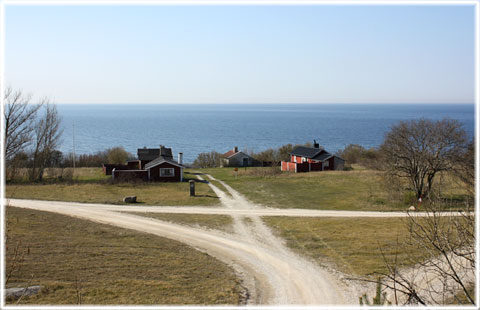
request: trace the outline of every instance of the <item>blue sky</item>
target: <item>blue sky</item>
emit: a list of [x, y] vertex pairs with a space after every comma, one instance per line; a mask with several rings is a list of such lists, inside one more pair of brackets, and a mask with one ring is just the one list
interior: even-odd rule
[[366, 6], [145, 6], [21, 6], [7, 5], [5, 12], [5, 80], [8, 85], [41, 96], [47, 96], [59, 103], [347, 103], [472, 103], [474, 99], [474, 6]]

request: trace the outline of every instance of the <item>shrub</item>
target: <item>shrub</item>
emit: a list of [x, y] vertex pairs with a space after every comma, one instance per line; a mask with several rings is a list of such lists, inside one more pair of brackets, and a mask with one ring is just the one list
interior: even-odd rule
[[122, 147], [114, 147], [107, 150], [107, 159], [109, 164], [124, 164], [127, 160], [128, 159], [130, 154]]

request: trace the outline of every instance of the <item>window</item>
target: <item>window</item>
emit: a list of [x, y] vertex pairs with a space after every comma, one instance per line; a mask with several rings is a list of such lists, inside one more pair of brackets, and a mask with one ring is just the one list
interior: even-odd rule
[[324, 167], [329, 167], [329, 161], [328, 160], [324, 162]]
[[302, 157], [302, 161], [303, 163], [307, 162], [307, 158], [306, 157]]
[[173, 177], [174, 175], [174, 168], [160, 168], [160, 176], [163, 177]]

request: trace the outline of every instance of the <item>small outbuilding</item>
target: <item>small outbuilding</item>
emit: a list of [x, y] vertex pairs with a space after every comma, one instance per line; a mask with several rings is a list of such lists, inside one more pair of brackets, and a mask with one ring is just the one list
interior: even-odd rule
[[236, 145], [233, 149], [223, 154], [222, 155], [221, 167], [249, 167], [254, 166], [255, 162], [255, 159], [241, 151], [239, 151], [237, 146]]

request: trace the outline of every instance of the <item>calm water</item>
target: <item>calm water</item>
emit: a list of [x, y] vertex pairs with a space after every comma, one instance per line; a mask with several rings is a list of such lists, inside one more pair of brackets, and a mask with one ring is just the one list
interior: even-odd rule
[[462, 122], [469, 136], [473, 138], [474, 128], [474, 105], [457, 104], [453, 105], [371, 104], [265, 105], [143, 105], [139, 104], [119, 105], [65, 105], [58, 105], [59, 111], [63, 118], [64, 133], [60, 150], [65, 153], [71, 152], [73, 148], [72, 137], [72, 125], [75, 124], [76, 154], [92, 153], [116, 146], [123, 146], [127, 151], [136, 154], [136, 149], [144, 146], [157, 148], [160, 143], [172, 148], [175, 155], [179, 152], [183, 152], [185, 162], [192, 162], [199, 153], [214, 150], [223, 153], [237, 145], [241, 149], [258, 151], [287, 144], [303, 143], [315, 139], [329, 151], [334, 152], [352, 143], [373, 147], [380, 145], [386, 132], [399, 121], [420, 118], [441, 119], [445, 117], [456, 119]]

